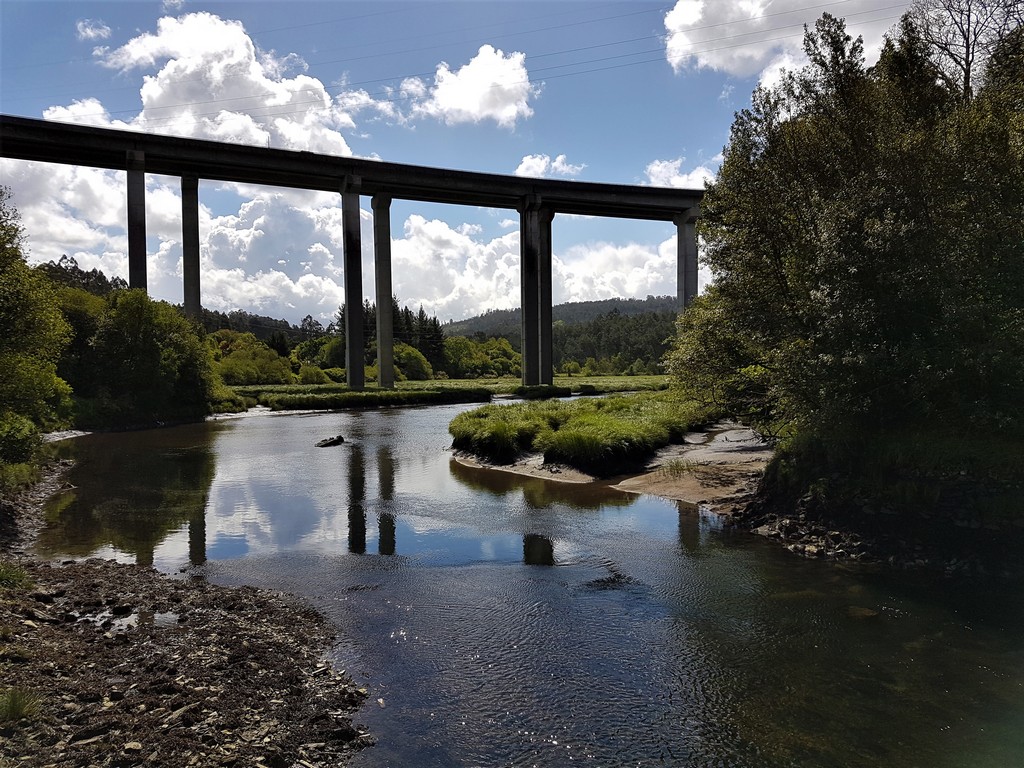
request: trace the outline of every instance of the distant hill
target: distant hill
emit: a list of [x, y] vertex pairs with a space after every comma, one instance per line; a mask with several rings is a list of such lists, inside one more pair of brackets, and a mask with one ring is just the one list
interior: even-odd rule
[[[553, 307], [552, 318], [554, 322], [561, 321], [569, 325], [589, 322], [614, 310], [624, 317], [650, 313], [677, 312], [677, 299], [672, 296], [649, 296], [645, 299], [612, 299], [561, 304]], [[521, 333], [521, 309], [492, 310], [475, 317], [443, 324], [442, 328], [447, 336], [465, 336], [504, 337], [509, 339], [517, 349]]]

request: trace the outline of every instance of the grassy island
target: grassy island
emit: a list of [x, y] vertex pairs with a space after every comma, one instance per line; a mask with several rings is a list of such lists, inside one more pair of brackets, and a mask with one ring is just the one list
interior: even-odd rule
[[680, 440], [687, 431], [712, 417], [710, 409], [669, 391], [567, 401], [551, 400], [499, 405], [491, 404], [459, 415], [449, 425], [453, 446], [495, 463], [507, 464], [528, 453], [542, 453], [546, 462], [565, 464], [589, 473], [602, 476], [618, 473], [641, 465], [663, 446]]

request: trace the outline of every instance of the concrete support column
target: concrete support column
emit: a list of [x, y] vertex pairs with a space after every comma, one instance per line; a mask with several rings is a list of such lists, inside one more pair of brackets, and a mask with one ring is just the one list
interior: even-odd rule
[[198, 195], [199, 181], [197, 176], [188, 175], [181, 178], [182, 206], [182, 231], [183, 302], [185, 315], [198, 321], [201, 315], [200, 282], [199, 202]]
[[549, 385], [553, 384], [552, 263], [552, 245], [551, 232], [554, 213], [542, 207], [538, 213], [540, 232], [540, 246], [538, 272], [538, 296], [539, 383]]
[[126, 154], [127, 180], [127, 212], [129, 288], [147, 290], [145, 185], [144, 152], [128, 150]]
[[540, 366], [539, 333], [540, 313], [539, 278], [542, 244], [539, 199], [525, 199], [520, 206], [521, 299], [522, 329], [521, 351], [522, 355], [522, 382], [524, 386], [540, 384]]
[[356, 177], [345, 177], [341, 186], [343, 217], [343, 259], [345, 308], [346, 358], [346, 374], [348, 386], [354, 390], [363, 390], [365, 385], [363, 361], [364, 336], [363, 331], [363, 306], [361, 266], [361, 242], [359, 196], [360, 179]]
[[551, 227], [553, 212], [542, 207], [540, 197], [535, 195], [524, 199], [520, 205], [521, 227], [521, 295], [522, 317], [522, 380], [524, 385], [549, 384], [553, 383], [552, 352], [552, 254]]
[[696, 222], [699, 217], [699, 207], [692, 207], [674, 217], [674, 221], [677, 227], [677, 298], [680, 311], [688, 308], [697, 295], [698, 283], [698, 264], [697, 241], [695, 226]]
[[391, 229], [390, 212], [391, 196], [383, 194], [375, 194], [371, 201], [373, 213], [374, 240], [375, 290], [377, 308], [376, 321], [377, 343], [378, 380], [380, 388], [394, 389], [393, 350], [392, 277], [391, 252]]

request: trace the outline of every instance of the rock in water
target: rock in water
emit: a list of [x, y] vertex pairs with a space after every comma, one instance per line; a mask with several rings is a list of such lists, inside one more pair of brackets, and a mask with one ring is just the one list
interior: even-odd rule
[[336, 436], [324, 439], [316, 443], [316, 447], [330, 447], [342, 444], [345, 442], [344, 438], [341, 434]]

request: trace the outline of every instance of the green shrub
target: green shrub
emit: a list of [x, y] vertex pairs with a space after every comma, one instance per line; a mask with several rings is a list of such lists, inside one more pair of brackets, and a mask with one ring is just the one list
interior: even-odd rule
[[31, 420], [23, 416], [7, 411], [0, 414], [0, 464], [17, 464], [26, 462], [30, 460], [41, 443], [40, 436], [38, 430]]
[[21, 567], [6, 561], [0, 561], [0, 588], [5, 589], [17, 589], [24, 590], [29, 589], [34, 585], [27, 572]]
[[15, 722], [24, 718], [33, 716], [37, 713], [41, 699], [38, 693], [24, 688], [14, 687], [4, 690], [0, 695], [0, 722]]
[[256, 404], [256, 399], [243, 397], [222, 383], [218, 383], [213, 386], [210, 398], [210, 413], [236, 413], [245, 411], [249, 407]]
[[330, 382], [329, 376], [323, 370], [316, 366], [307, 364], [303, 364], [300, 368], [298, 376], [300, 384], [325, 384]]

